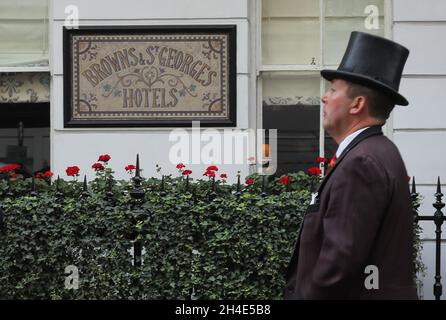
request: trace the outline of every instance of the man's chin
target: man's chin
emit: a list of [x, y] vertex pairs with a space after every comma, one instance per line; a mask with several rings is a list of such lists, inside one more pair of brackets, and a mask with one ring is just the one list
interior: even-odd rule
[[330, 128], [330, 127], [326, 121], [325, 120], [324, 118], [322, 126], [325, 131], [328, 132], [329, 132]]

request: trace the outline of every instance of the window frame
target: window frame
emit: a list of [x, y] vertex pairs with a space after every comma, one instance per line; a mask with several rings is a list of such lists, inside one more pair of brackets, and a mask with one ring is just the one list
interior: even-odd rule
[[[339, 65], [324, 65], [325, 14], [324, 5], [325, 0], [319, 0], [319, 27], [320, 37], [319, 64], [313, 65], [289, 64], [263, 64], [262, 59], [262, 8], [263, 0], [258, 1], [254, 0], [254, 16], [256, 27], [255, 59], [256, 81], [256, 89], [257, 120], [256, 127], [263, 129], [263, 81], [262, 74], [266, 72], [291, 72], [306, 71], [319, 73], [323, 69], [337, 69]], [[392, 40], [393, 22], [393, 0], [384, 0], [384, 37]], [[325, 157], [325, 131], [323, 127], [323, 108], [319, 108], [319, 157]], [[389, 118], [383, 128], [384, 134], [391, 140], [393, 140], [393, 113], [391, 113]], [[320, 94], [319, 98], [323, 96], [326, 90], [324, 78], [320, 77]]]
[[52, 14], [53, 0], [46, 0], [48, 5], [47, 6], [47, 17], [46, 21], [47, 37], [47, 42], [48, 66], [14, 66], [10, 67], [0, 66], [0, 73], [10, 73], [14, 72], [19, 73], [42, 72], [51, 72], [52, 59], [51, 54], [52, 35], [51, 32], [50, 24], [52, 20]]

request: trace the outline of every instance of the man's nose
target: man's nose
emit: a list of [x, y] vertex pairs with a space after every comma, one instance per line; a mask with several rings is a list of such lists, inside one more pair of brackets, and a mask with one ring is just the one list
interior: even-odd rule
[[323, 97], [322, 95], [321, 102], [324, 104], [326, 104], [326, 96], [325, 93]]

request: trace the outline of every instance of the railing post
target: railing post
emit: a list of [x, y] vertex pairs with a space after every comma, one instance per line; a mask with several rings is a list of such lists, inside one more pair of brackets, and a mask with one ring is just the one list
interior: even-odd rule
[[113, 205], [114, 203], [114, 195], [112, 189], [113, 185], [113, 181], [111, 177], [109, 177], [105, 179], [107, 179], [106, 186], [106, 198], [107, 202], [108, 202]]
[[442, 225], [444, 221], [444, 216], [441, 210], [445, 205], [442, 201], [443, 194], [441, 192], [440, 178], [438, 176], [437, 187], [437, 192], [435, 193], [436, 201], [433, 205], [436, 209], [434, 216], [434, 220], [436, 227], [436, 269], [434, 289], [435, 300], [439, 300], [442, 294], [441, 275], [440, 269], [441, 265], [441, 241]]
[[208, 197], [209, 201], [213, 201], [215, 199], [217, 195], [215, 191], [215, 176], [213, 176], [212, 179], [211, 185], [211, 189], [208, 193]]
[[61, 198], [62, 200], [63, 194], [60, 190], [60, 178], [58, 175], [56, 182], [56, 192], [55, 194], [57, 203], [58, 202], [60, 202]]
[[261, 197], [265, 197], [267, 196], [266, 189], [266, 175], [262, 175], [262, 188]]
[[235, 195], [238, 199], [239, 198], [241, 194], [241, 190], [240, 173], [239, 171], [237, 174], [237, 185]]
[[142, 263], [141, 262], [142, 247], [141, 243], [138, 239], [139, 233], [137, 229], [137, 224], [144, 219], [143, 212], [141, 208], [142, 202], [145, 195], [145, 192], [141, 186], [143, 179], [140, 175], [139, 155], [138, 153], [136, 161], [136, 168], [135, 177], [132, 179], [134, 184], [134, 189], [129, 193], [134, 201], [133, 205], [134, 225], [135, 230], [134, 241], [134, 267], [140, 267]]
[[32, 178], [31, 189], [30, 195], [35, 197], [36, 196], [37, 196], [35, 181], [34, 175]]
[[84, 175], [83, 188], [81, 195], [81, 199], [86, 199], [89, 195], [87, 183], [87, 180], [86, 175]]
[[166, 196], [165, 185], [164, 175], [162, 175], [161, 185], [160, 196], [162, 197]]

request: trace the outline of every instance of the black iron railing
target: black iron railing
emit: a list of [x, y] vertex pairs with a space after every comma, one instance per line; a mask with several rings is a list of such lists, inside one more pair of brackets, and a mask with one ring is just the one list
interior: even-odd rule
[[413, 177], [412, 182], [412, 187], [411, 194], [413, 205], [414, 219], [417, 224], [420, 221], [434, 221], [436, 228], [435, 232], [436, 236], [435, 242], [436, 246], [435, 265], [435, 281], [433, 287], [433, 292], [436, 300], [440, 300], [442, 294], [441, 273], [441, 240], [442, 226], [446, 218], [443, 213], [442, 209], [445, 205], [442, 201], [443, 193], [442, 195], [441, 188], [440, 179], [438, 176], [437, 185], [437, 190], [434, 195], [436, 199], [435, 203], [433, 203], [433, 206], [436, 210], [434, 214], [430, 216], [426, 215], [419, 215], [418, 210], [420, 204], [418, 200], [419, 195], [416, 191], [415, 177]]

